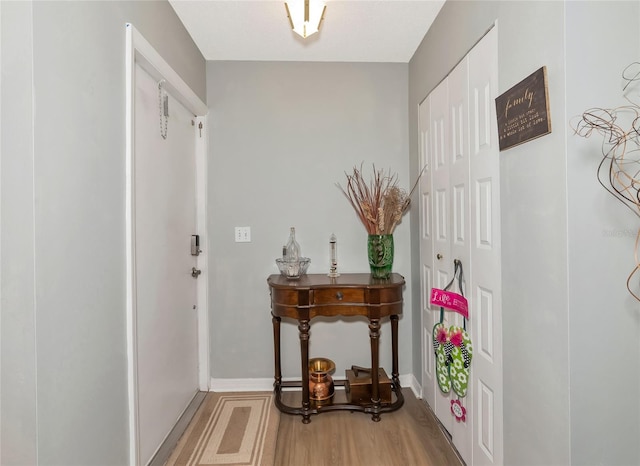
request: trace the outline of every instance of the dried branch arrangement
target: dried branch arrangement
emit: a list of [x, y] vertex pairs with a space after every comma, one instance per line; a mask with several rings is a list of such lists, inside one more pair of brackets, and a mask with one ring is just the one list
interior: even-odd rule
[[377, 170], [373, 164], [373, 173], [369, 182], [365, 181], [361, 164], [360, 168], [354, 167], [351, 174], [345, 173], [347, 179], [345, 188], [337, 184], [350, 203], [369, 234], [392, 234], [395, 228], [410, 205], [410, 198], [422, 174], [423, 170], [409, 193], [397, 186], [398, 182], [397, 174], [393, 174], [389, 171]]
[[[640, 105], [632, 101], [629, 97], [625, 96], [629, 104], [611, 109], [599, 108], [593, 108], [584, 112], [577, 123], [573, 125], [575, 133], [583, 137], [590, 137], [594, 132], [602, 136], [602, 159], [598, 165], [597, 176], [599, 183], [617, 199], [634, 212], [636, 216], [640, 217]], [[626, 91], [631, 84], [640, 80], [640, 63], [632, 63], [622, 73], [623, 80], [627, 82], [622, 91]], [[636, 236], [634, 257], [636, 266], [627, 278], [627, 288], [629, 292], [636, 300], [640, 301], [640, 297], [631, 290], [631, 281], [633, 277], [640, 269], [640, 264], [638, 253], [640, 242], [640, 228]]]

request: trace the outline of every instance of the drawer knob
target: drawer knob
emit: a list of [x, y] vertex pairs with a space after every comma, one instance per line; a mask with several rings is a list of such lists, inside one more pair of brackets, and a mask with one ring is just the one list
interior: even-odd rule
[[342, 300], [343, 298], [343, 294], [342, 292], [338, 292], [336, 293], [336, 297], [338, 300]]

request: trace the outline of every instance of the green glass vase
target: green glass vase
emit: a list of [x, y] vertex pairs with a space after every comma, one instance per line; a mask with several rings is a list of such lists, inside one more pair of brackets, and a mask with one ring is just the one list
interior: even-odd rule
[[370, 234], [368, 237], [368, 256], [370, 267], [372, 277], [376, 279], [386, 279], [390, 277], [392, 268], [394, 253], [394, 249], [393, 234], [384, 234], [380, 235], [374, 234]]

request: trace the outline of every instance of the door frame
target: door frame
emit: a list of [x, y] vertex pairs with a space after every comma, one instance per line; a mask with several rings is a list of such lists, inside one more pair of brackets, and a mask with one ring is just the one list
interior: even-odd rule
[[126, 168], [125, 183], [126, 275], [126, 316], [128, 393], [129, 449], [129, 465], [134, 466], [140, 464], [139, 451], [139, 434], [138, 391], [137, 332], [136, 323], [137, 319], [136, 296], [137, 284], [135, 278], [135, 175], [134, 171], [135, 153], [135, 129], [134, 125], [135, 97], [135, 67], [137, 63], [156, 80], [165, 79], [165, 88], [186, 108], [194, 114], [196, 125], [202, 124], [202, 134], [195, 142], [196, 174], [196, 226], [204, 254], [198, 255], [198, 268], [203, 272], [197, 287], [198, 380], [200, 391], [209, 391], [209, 371], [208, 290], [207, 236], [206, 232], [207, 166], [206, 161], [207, 145], [206, 116], [209, 109], [194, 92], [131, 23], [126, 23], [125, 71], [126, 75], [125, 113], [126, 137], [125, 164]]

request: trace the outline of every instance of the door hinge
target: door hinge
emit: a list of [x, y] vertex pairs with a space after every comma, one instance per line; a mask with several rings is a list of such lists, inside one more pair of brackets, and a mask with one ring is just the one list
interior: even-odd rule
[[203, 123], [201, 122], [200, 121], [198, 126], [200, 133], [200, 137], [202, 137], [202, 135]]

